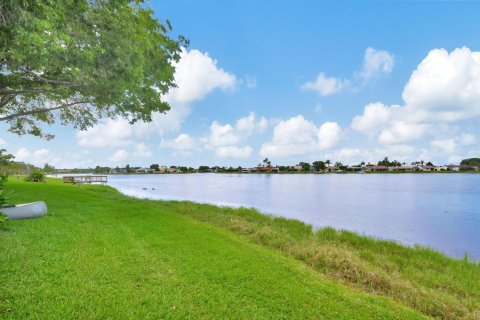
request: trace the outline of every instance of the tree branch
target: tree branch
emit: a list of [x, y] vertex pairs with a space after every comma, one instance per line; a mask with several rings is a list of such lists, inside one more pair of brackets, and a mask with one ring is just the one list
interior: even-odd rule
[[35, 89], [24, 89], [20, 90], [0, 90], [0, 96], [17, 95], [28, 93], [42, 93], [47, 91], [51, 91], [53, 90]]
[[36, 109], [34, 110], [20, 112], [3, 117], [0, 118], [0, 121], [7, 121], [16, 118], [35, 114], [44, 113], [56, 110], [64, 109], [70, 107], [74, 105], [92, 103], [91, 101], [77, 101], [79, 102], [74, 102], [70, 103], [60, 106], [49, 108]]
[[54, 84], [66, 86], [82, 86], [79, 84], [77, 84], [67, 81], [56, 80], [48, 79], [42, 77], [33, 71], [26, 68], [20, 68], [20, 70], [31, 75], [37, 79], [40, 82], [51, 84]]
[[14, 99], [14, 96], [12, 95], [5, 95], [0, 98], [0, 110], [6, 105]]

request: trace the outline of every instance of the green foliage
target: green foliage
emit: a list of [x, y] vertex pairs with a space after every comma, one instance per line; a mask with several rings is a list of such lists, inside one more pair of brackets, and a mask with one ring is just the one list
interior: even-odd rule
[[299, 165], [300, 166], [302, 167], [302, 171], [306, 172], [309, 171], [309, 170], [311, 166], [309, 163], [305, 162], [300, 162]]
[[45, 174], [41, 171], [35, 171], [31, 173], [25, 178], [25, 181], [32, 182], [45, 182]]
[[10, 154], [5, 154], [6, 150], [7, 149], [0, 149], [0, 167], [9, 165], [12, 161], [14, 158], [14, 156]]
[[265, 167], [271, 167], [271, 161], [267, 158], [266, 158], [262, 161], [262, 165]]
[[103, 174], [111, 172], [110, 171], [110, 167], [104, 167], [96, 166], [93, 171], [93, 173], [98, 174], [104, 173]]
[[395, 166], [401, 166], [401, 164], [400, 162], [396, 160], [390, 161], [388, 157], [385, 157], [384, 159], [378, 162], [378, 165], [381, 166], [388, 166], [386, 167]]
[[323, 161], [314, 161], [312, 164], [316, 172], [317, 171], [324, 170], [326, 167], [326, 163]]
[[152, 164], [151, 166], [150, 164], [150, 169], [152, 169], [156, 171], [160, 171], [160, 167], [159, 164]]
[[199, 166], [198, 170], [200, 171], [198, 172], [206, 172], [210, 169], [209, 166], [204, 165], [200, 165], [202, 166]]
[[[8, 179], [8, 174], [5, 172], [1, 172], [0, 175], [0, 208], [6, 205], [7, 203], [8, 197], [5, 192], [4, 189], [4, 185]], [[5, 171], [5, 167], [9, 167], [12, 162], [12, 160], [14, 156], [10, 154], [6, 154], [6, 149], [0, 149], [0, 169], [2, 169], [2, 171]]]
[[5, 192], [4, 187], [4, 185], [8, 178], [8, 175], [6, 174], [0, 174], [0, 208], [6, 205], [7, 203], [8, 197]]
[[[172, 27], [169, 22], [164, 25], [155, 18], [152, 10], [143, 1], [113, 0], [96, 1], [82, 0], [49, 1], [27, 0], [23, 1], [3, 0], [0, 6], [0, 81], [0, 121], [7, 121], [10, 125], [10, 131], [19, 134], [30, 134], [47, 138], [54, 137], [42, 132], [40, 123], [53, 124], [56, 120], [83, 130], [95, 124], [97, 120], [103, 117], [115, 118], [119, 116], [127, 119], [132, 123], [138, 121], [152, 121], [152, 112], [166, 112], [170, 105], [161, 99], [174, 85], [174, 63], [180, 59], [181, 48], [188, 45], [188, 41], [183, 37], [173, 41], [169, 36]], [[58, 117], [53, 113], [55, 109], [59, 113]]]
[[48, 174], [53, 173], [55, 171], [55, 167], [50, 165], [47, 163], [45, 163], [44, 168], [43, 167], [42, 171]]
[[1, 207], [0, 209], [0, 229], [6, 228], [5, 227], [6, 223], [8, 219], [8, 216], [5, 214], [1, 212]]
[[470, 158], [468, 159], [463, 159], [460, 164], [460, 165], [471, 166], [480, 166], [480, 158]]

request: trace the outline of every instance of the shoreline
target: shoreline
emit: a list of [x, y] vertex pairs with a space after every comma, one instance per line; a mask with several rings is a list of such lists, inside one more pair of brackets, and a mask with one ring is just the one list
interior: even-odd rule
[[[11, 263], [12, 276], [4, 275], [14, 291], [32, 287], [13, 285], [19, 281], [14, 275], [24, 275], [22, 279], [36, 279], [24, 274], [30, 272], [41, 276], [51, 274], [56, 277], [78, 263], [74, 258], [80, 249], [87, 268], [101, 268], [100, 277], [104, 278], [104, 271], [110, 275], [117, 259], [124, 259], [118, 272], [114, 267], [112, 273], [137, 275], [138, 268], [155, 266], [156, 261], [172, 261], [172, 268], [181, 268], [191, 256], [193, 270], [199, 270], [200, 259], [207, 255], [204, 269], [200, 273], [189, 270], [186, 274], [193, 272], [194, 284], [201, 275], [212, 271], [212, 263], [235, 263], [231, 266], [213, 270], [221, 274], [221, 284], [234, 283], [236, 289], [229, 289], [225, 292], [237, 291], [240, 278], [248, 268], [269, 262], [272, 258], [264, 255], [277, 254], [296, 263], [297, 268], [317, 273], [317, 280], [309, 280], [302, 287], [323, 279], [352, 291], [368, 295], [372, 299], [382, 298], [394, 300], [396, 305], [403, 305], [427, 316], [450, 318], [467, 317], [480, 309], [480, 282], [480, 263], [454, 259], [434, 250], [421, 247], [408, 247], [391, 241], [381, 240], [331, 228], [313, 230], [312, 226], [297, 220], [268, 216], [253, 209], [221, 207], [184, 201], [142, 200], [127, 196], [110, 186], [84, 185], [79, 188], [64, 184], [57, 179], [49, 179], [45, 185], [12, 180], [8, 184], [9, 189], [15, 191], [17, 203], [43, 198], [51, 211], [42, 219], [8, 222], [7, 231], [0, 231], [5, 244], [0, 250], [9, 250], [6, 255]], [[222, 255], [223, 247], [212, 249], [216, 233], [220, 233], [219, 246], [235, 241], [231, 251], [248, 245], [249, 250]], [[50, 273], [38, 272], [39, 267], [25, 268], [23, 264], [33, 265], [38, 256], [40, 267], [47, 256], [57, 266]], [[251, 265], [240, 264], [240, 274], [235, 271], [240, 254], [251, 254], [252, 250], [262, 250], [261, 257], [253, 258]], [[290, 288], [299, 281], [284, 276], [275, 282], [287, 281], [285, 288]], [[279, 270], [279, 262], [272, 262], [272, 270]], [[32, 245], [47, 246], [48, 250], [35, 249]], [[202, 283], [202, 288], [210, 288], [210, 281]], [[70, 243], [78, 243], [79, 249], [71, 248]], [[233, 277], [230, 283], [224, 281], [225, 277]], [[137, 260], [136, 254], [148, 253]], [[83, 286], [85, 281], [81, 279], [76, 286]], [[113, 260], [103, 263], [109, 254]], [[179, 255], [174, 260], [168, 254]], [[89, 276], [88, 272], [74, 274]], [[23, 243], [19, 251], [18, 240]], [[37, 241], [27, 241], [35, 236]], [[142, 264], [137, 261], [150, 261]], [[260, 271], [256, 270], [251, 277]]]

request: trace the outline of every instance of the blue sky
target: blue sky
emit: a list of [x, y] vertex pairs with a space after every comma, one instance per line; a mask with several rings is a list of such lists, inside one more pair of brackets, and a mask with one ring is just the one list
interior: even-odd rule
[[171, 165], [231, 165], [253, 166], [266, 156], [275, 164], [294, 164], [300, 161], [329, 160], [354, 164], [363, 160], [375, 162], [386, 156], [403, 161], [430, 160], [439, 164], [455, 163], [466, 157], [480, 156], [479, 118], [480, 114], [480, 2], [474, 1], [180, 1], [152, 1], [151, 5], [160, 20], [168, 18], [174, 26], [174, 35], [181, 34], [190, 39], [190, 48], [185, 48], [176, 79], [180, 87], [165, 97], [173, 107], [167, 116], [157, 115], [153, 123], [131, 127], [124, 122], [101, 120], [98, 126], [86, 132], [78, 132], [70, 127], [54, 126], [47, 129], [57, 136], [53, 141], [46, 141], [33, 137], [9, 135], [6, 125], [0, 125], [0, 144], [19, 159], [41, 165], [47, 162], [59, 167], [113, 166], [162, 164]]

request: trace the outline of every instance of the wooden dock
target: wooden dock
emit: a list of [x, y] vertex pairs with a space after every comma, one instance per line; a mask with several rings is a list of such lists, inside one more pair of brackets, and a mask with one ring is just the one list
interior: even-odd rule
[[107, 181], [107, 176], [97, 175], [76, 175], [74, 176], [64, 176], [63, 178], [63, 182], [66, 183], [78, 184], [85, 183], [89, 184], [94, 183], [100, 183], [104, 185], [106, 185]]

